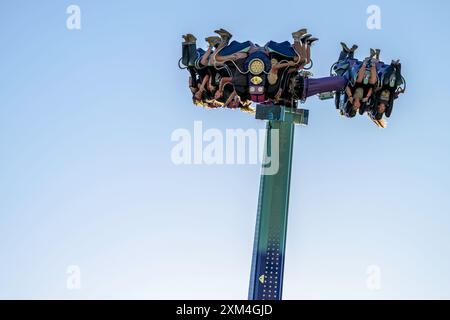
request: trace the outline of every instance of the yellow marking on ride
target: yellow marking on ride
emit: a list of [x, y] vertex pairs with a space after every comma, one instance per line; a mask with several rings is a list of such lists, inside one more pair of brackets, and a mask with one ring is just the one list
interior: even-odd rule
[[265, 281], [265, 276], [263, 275], [259, 277], [259, 280], [263, 285]]
[[256, 75], [260, 74], [264, 71], [265, 67], [265, 66], [262, 60], [257, 58], [251, 61], [249, 65], [249, 71], [254, 75]]
[[258, 85], [263, 82], [263, 79], [261, 77], [257, 76], [253, 77], [251, 79], [252, 84], [257, 85]]

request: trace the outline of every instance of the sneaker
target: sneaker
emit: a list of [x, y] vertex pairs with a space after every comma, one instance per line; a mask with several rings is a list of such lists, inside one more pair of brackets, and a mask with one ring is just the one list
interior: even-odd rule
[[218, 34], [219, 34], [222, 39], [224, 40], [228, 40], [232, 38], [233, 36], [233, 35], [224, 29], [221, 28], [221, 29], [213, 31]]
[[318, 38], [313, 37], [308, 39], [307, 38], [306, 43], [310, 46], [315, 42], [319, 40]]
[[304, 35], [300, 38], [300, 39], [303, 44], [305, 44], [308, 39], [312, 37], [312, 35], [310, 34], [306, 34]]
[[221, 38], [216, 36], [213, 36], [205, 38], [205, 41], [208, 43], [209, 47], [214, 47], [218, 45], [221, 41]]
[[347, 45], [343, 42], [339, 43], [341, 44], [343, 51], [347, 53], [351, 52], [351, 48], [350, 50]]
[[302, 28], [304, 29], [301, 29], [293, 33], [292, 32], [292, 37], [297, 41], [299, 39], [307, 33], [307, 29], [306, 28]]
[[378, 61], [380, 59], [380, 55], [381, 51], [380, 49], [376, 49], [375, 52], [375, 57]]
[[190, 34], [187, 34], [182, 36], [186, 43], [195, 43], [197, 39], [194, 35]]

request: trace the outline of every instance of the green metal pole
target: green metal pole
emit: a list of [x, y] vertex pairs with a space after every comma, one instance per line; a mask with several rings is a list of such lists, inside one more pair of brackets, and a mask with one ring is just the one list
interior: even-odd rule
[[[300, 116], [298, 110], [294, 110], [281, 107], [281, 112], [277, 120], [268, 120], [266, 137], [264, 162], [261, 177], [258, 207], [252, 265], [249, 294], [249, 300], [281, 300], [282, 296], [284, 269], [289, 202], [295, 124], [303, 122], [298, 120]], [[272, 162], [278, 159], [278, 171], [274, 174], [272, 169], [276, 164]], [[267, 164], [267, 159], [273, 159], [271, 164]], [[307, 110], [302, 110], [306, 115], [307, 120]], [[272, 168], [268, 170], [268, 165]]]

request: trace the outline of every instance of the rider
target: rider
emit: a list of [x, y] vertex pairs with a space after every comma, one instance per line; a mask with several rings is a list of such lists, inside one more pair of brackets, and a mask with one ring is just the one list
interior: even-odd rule
[[232, 82], [232, 78], [228, 69], [222, 64], [221, 66], [215, 65], [213, 60], [214, 52], [218, 50], [218, 48], [222, 41], [221, 37], [213, 36], [205, 38], [205, 40], [209, 45], [207, 50], [198, 63], [200, 67], [208, 67], [209, 75], [209, 80], [207, 86], [208, 90], [212, 93], [214, 93], [215, 99], [217, 99], [221, 97], [223, 93], [223, 89], [225, 84]]
[[[287, 68], [288, 75], [303, 69], [307, 64], [311, 63], [311, 47], [313, 43], [319, 40], [318, 38], [313, 38], [308, 32], [306, 28], [301, 29], [292, 33], [292, 35], [294, 42], [291, 46], [296, 55], [292, 60], [287, 60], [277, 61], [280, 59], [272, 56], [271, 63], [271, 68], [267, 76], [268, 81], [270, 85], [276, 85], [279, 79], [279, 71], [283, 69]], [[274, 96], [274, 101], [278, 102], [283, 93], [283, 89], [285, 85], [286, 77], [283, 77]]]
[[397, 99], [400, 94], [404, 92], [404, 89], [398, 89], [402, 82], [401, 68], [401, 64], [399, 60], [395, 61], [393, 60], [390, 65], [382, 64], [379, 68], [379, 74], [382, 81], [381, 86], [375, 93], [375, 102], [374, 104], [376, 109], [374, 111], [376, 118], [381, 118], [384, 113], [388, 119], [391, 114], [393, 107], [394, 100]]
[[224, 77], [229, 77], [229, 74], [225, 68], [217, 70], [214, 66], [213, 58], [219, 47], [222, 42], [222, 39], [216, 36], [211, 36], [213, 37], [208, 37], [204, 40], [208, 43], [208, 47], [207, 51], [201, 50], [203, 49], [198, 49], [198, 57], [195, 64], [196, 70], [202, 83], [198, 84], [198, 89], [195, 93], [195, 98], [201, 100], [202, 98], [209, 100], [213, 99], [216, 92], [217, 87], [219, 87], [221, 79]]
[[[338, 60], [336, 64], [333, 68], [335, 73], [339, 76], [343, 77], [349, 85], [351, 81], [351, 75], [350, 77], [351, 70], [357, 66], [360, 66], [360, 62], [353, 57], [355, 53], [358, 48], [358, 45], [354, 44], [350, 49], [345, 42], [341, 42], [342, 50], [339, 56]], [[346, 111], [348, 109], [347, 116], [352, 117], [356, 116], [356, 111], [353, 110], [353, 106], [351, 102], [347, 98], [346, 107]], [[345, 92], [348, 97], [348, 93], [353, 94], [351, 87], [347, 84]], [[344, 111], [341, 111], [341, 114], [344, 114]]]
[[218, 49], [217, 48], [222, 40], [218, 37], [216, 36], [213, 36], [205, 38], [205, 40], [208, 44], [208, 48], [207, 50], [202, 57], [200, 61], [200, 64], [203, 66], [208, 66], [212, 65], [211, 60], [210, 62], [211, 54], [212, 54], [214, 49]]
[[374, 56], [372, 59], [368, 58], [365, 59], [361, 67], [357, 65], [353, 67], [351, 73], [353, 79], [356, 72], [356, 78], [354, 84], [352, 85], [350, 80], [350, 84], [346, 87], [346, 91], [348, 98], [349, 103], [352, 105], [352, 111], [350, 116], [354, 116], [361, 107], [361, 103], [367, 104], [374, 91], [375, 86], [377, 82], [377, 72], [376, 65], [377, 61]]
[[214, 32], [220, 35], [221, 39], [221, 41], [214, 53], [213, 57], [214, 65], [216, 66], [228, 61], [234, 61], [246, 58], [248, 54], [244, 52], [238, 52], [230, 55], [224, 56], [222, 56], [219, 54], [222, 49], [229, 45], [229, 41], [231, 40], [232, 36], [232, 34], [226, 30], [221, 28], [222, 29], [215, 30]]
[[213, 94], [215, 93], [217, 88], [219, 85], [220, 78], [225, 75], [222, 70], [217, 70], [213, 67], [212, 56], [213, 50], [217, 50], [217, 48], [221, 41], [220, 37], [215, 36], [211, 36], [213, 37], [208, 37], [204, 40], [208, 43], [208, 48], [204, 55], [203, 55], [198, 63], [200, 68], [207, 67], [209, 76], [209, 80], [207, 86], [208, 90]]
[[[245, 100], [249, 97], [247, 79], [247, 75], [240, 71], [244, 70], [245, 60], [248, 56], [247, 52], [239, 51], [235, 53], [223, 56], [220, 55], [220, 51], [229, 45], [232, 35], [227, 31], [223, 29], [214, 31], [221, 36], [221, 41], [213, 56], [214, 66], [215, 68], [220, 70], [225, 69], [228, 75], [221, 78], [223, 83], [219, 83], [219, 93], [216, 93], [218, 97], [222, 94], [224, 94], [223, 88], [229, 83], [233, 84], [233, 90], [241, 99]], [[248, 42], [243, 45], [253, 47], [252, 43]], [[236, 45], [241, 45], [243, 44], [236, 43]], [[232, 100], [228, 101], [232, 103]], [[233, 46], [234, 41], [231, 45]]]
[[339, 56], [338, 61], [335, 67], [334, 66], [334, 70], [338, 76], [346, 76], [348, 80], [349, 79], [348, 75], [348, 71], [352, 68], [357, 64], [358, 64], [358, 60], [354, 58], [354, 54], [355, 52], [358, 48], [358, 46], [354, 44], [351, 49], [343, 42], [341, 42], [342, 50]]

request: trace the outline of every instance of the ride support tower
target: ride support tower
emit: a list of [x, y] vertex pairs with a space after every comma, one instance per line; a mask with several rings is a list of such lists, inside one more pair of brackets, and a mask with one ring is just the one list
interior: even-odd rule
[[[295, 128], [296, 125], [307, 125], [309, 112], [306, 110], [273, 105], [257, 105], [256, 118], [267, 122], [264, 158], [261, 175], [254, 243], [248, 300], [281, 300], [282, 296], [285, 258], [290, 188]], [[274, 164], [270, 162], [271, 170], [268, 169], [269, 161], [278, 160], [277, 171], [273, 171]], [[276, 151], [278, 156], [272, 157]]]

